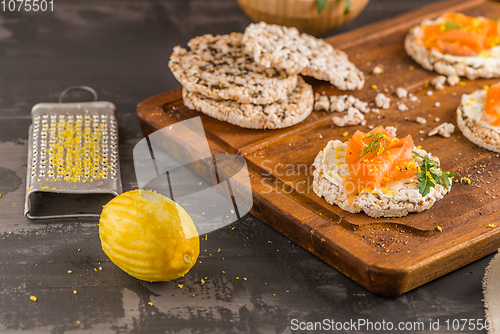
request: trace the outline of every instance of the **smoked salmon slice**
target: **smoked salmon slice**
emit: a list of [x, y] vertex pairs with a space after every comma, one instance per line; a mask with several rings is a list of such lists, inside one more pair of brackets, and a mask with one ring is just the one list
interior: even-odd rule
[[446, 13], [441, 17], [441, 21], [437, 24], [423, 25], [418, 38], [421, 44], [430, 49], [434, 48], [441, 52], [459, 56], [474, 56], [486, 51], [500, 44], [499, 22], [481, 17], [472, 17], [457, 13]]
[[493, 85], [487, 89], [486, 98], [484, 109], [485, 114], [483, 119], [489, 123], [494, 126], [500, 126], [500, 83], [496, 83], [498, 84]]
[[414, 146], [413, 138], [409, 135], [401, 139], [396, 138], [390, 131], [382, 128], [376, 128], [367, 133], [357, 131], [349, 141], [346, 150], [346, 155], [345, 162], [348, 168], [348, 174], [344, 177], [343, 185], [350, 201], [358, 194], [363, 191], [372, 191], [389, 183], [409, 179], [415, 177], [417, 169], [412, 153]]

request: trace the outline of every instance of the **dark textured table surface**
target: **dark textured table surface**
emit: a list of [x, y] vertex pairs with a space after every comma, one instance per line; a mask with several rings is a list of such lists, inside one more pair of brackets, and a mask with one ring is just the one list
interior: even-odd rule
[[[343, 322], [359, 321], [404, 323], [408, 326], [423, 321], [425, 328], [399, 332], [445, 333], [445, 320], [462, 319], [484, 319], [481, 283], [489, 256], [398, 297], [382, 297], [369, 292], [256, 219], [249, 215], [230, 225], [209, 234], [201, 243], [200, 262], [184, 277], [176, 281], [153, 286], [141, 283], [116, 267], [101, 250], [96, 219], [31, 221], [22, 216], [24, 206], [28, 130], [31, 106], [40, 102], [56, 102], [59, 95], [66, 87], [82, 84], [92, 86], [100, 93], [100, 99], [116, 104], [120, 138], [120, 159], [124, 190], [136, 188], [131, 149], [143, 137], [135, 116], [135, 106], [143, 99], [179, 86], [167, 68], [167, 61], [173, 46], [185, 43], [194, 36], [207, 33], [217, 34], [243, 30], [250, 21], [233, 0], [124, 1], [100, 0], [72, 1], [55, 1], [53, 12], [0, 12], [0, 195], [0, 333], [245, 333], [292, 333], [298, 322], [312, 322], [330, 319]], [[338, 32], [346, 31], [426, 5], [434, 1], [372, 0], [360, 16]], [[429, 323], [440, 320], [440, 330], [432, 330]], [[371, 332], [361, 328], [353, 328], [352, 333]], [[35, 302], [29, 300], [32, 294], [39, 299]]]

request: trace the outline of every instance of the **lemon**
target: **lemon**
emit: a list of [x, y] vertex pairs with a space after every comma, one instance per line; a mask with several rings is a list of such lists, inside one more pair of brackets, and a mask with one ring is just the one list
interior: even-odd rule
[[190, 216], [182, 207], [167, 197], [149, 190], [133, 190], [124, 193], [114, 198], [103, 207], [99, 222], [99, 233], [103, 250], [113, 263], [132, 276], [145, 281], [168, 281], [181, 277], [187, 273], [196, 262], [199, 254], [199, 237], [195, 226]]

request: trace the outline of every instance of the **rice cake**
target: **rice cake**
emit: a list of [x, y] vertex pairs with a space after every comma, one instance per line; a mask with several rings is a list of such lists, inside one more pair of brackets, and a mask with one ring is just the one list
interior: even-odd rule
[[276, 68], [284, 70], [291, 75], [299, 73], [303, 75], [311, 76], [319, 80], [329, 81], [333, 85], [342, 90], [348, 90], [361, 89], [364, 84], [364, 75], [348, 58], [347, 53], [334, 48], [331, 44], [307, 34], [301, 33], [294, 27], [287, 27], [260, 22], [251, 24], [247, 27], [244, 33], [243, 42], [248, 53], [252, 55], [254, 60], [267, 68]]
[[255, 63], [252, 58], [245, 51], [241, 43], [243, 35], [239, 33], [230, 33], [232, 34], [214, 36], [209, 34], [193, 38], [187, 43], [191, 50], [189, 51], [179, 46], [175, 46], [168, 65], [177, 80], [190, 92], [203, 94], [207, 97], [218, 100], [222, 99], [233, 100], [243, 103], [264, 104], [271, 103], [286, 98], [287, 94], [293, 91], [297, 84], [297, 75], [291, 75], [282, 70], [262, 66]]
[[260, 105], [259, 104], [241, 103], [231, 100], [215, 100], [198, 93], [191, 92], [184, 88], [182, 92], [185, 106], [191, 109], [200, 111], [219, 120], [223, 121], [246, 128], [261, 129], [272, 129], [288, 127], [303, 121], [312, 112], [314, 100], [312, 87], [299, 77], [297, 88], [284, 99], [273, 103]]

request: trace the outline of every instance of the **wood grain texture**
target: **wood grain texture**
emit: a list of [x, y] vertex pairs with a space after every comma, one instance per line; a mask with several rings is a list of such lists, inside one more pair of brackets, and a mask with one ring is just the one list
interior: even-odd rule
[[[330, 113], [315, 112], [303, 122], [290, 128], [277, 130], [256, 130], [240, 128], [214, 119], [183, 106], [180, 89], [149, 98], [137, 105], [137, 113], [143, 133], [147, 135], [163, 127], [200, 115], [213, 154], [224, 153], [239, 154], [245, 157], [251, 176], [254, 205], [251, 213], [281, 233], [371, 291], [386, 295], [399, 295], [495, 251], [500, 245], [500, 229], [489, 228], [488, 225], [500, 219], [500, 199], [497, 194], [500, 177], [500, 160], [498, 155], [480, 148], [469, 142], [457, 131], [448, 139], [425, 135], [429, 130], [443, 122], [455, 123], [455, 114], [461, 95], [491, 84], [497, 80], [462, 80], [464, 84], [435, 92], [431, 97], [425, 93], [433, 89], [425, 84], [437, 75], [423, 69], [408, 57], [403, 48], [404, 37], [409, 28], [423, 19], [436, 17], [447, 11], [458, 11], [471, 15], [500, 16], [500, 3], [485, 0], [463, 1], [442, 2], [405, 15], [330, 38], [328, 42], [345, 50], [353, 62], [367, 75], [365, 88], [351, 93], [364, 101], [373, 101], [376, 94], [382, 90], [392, 97], [391, 108], [379, 114], [367, 114], [367, 125], [397, 126], [399, 136], [412, 135], [416, 143], [440, 158], [444, 169], [457, 174], [458, 179], [469, 176], [473, 184], [454, 183], [450, 194], [425, 212], [395, 219], [369, 217], [364, 214], [350, 214], [316, 196], [312, 190], [312, 162], [319, 151], [332, 139], [345, 139], [342, 135], [346, 130], [351, 134], [358, 130], [367, 131], [367, 126], [340, 128], [333, 126]], [[418, 102], [403, 101], [411, 108], [405, 112], [398, 111], [394, 91], [398, 87], [404, 87], [418, 97]], [[316, 92], [324, 92], [329, 95], [344, 94], [327, 83], [307, 78]], [[383, 65], [384, 73], [377, 76], [369, 74], [375, 65]], [[427, 124], [423, 125], [404, 119], [427, 118]], [[435, 226], [440, 226], [443, 231], [438, 233]]]

